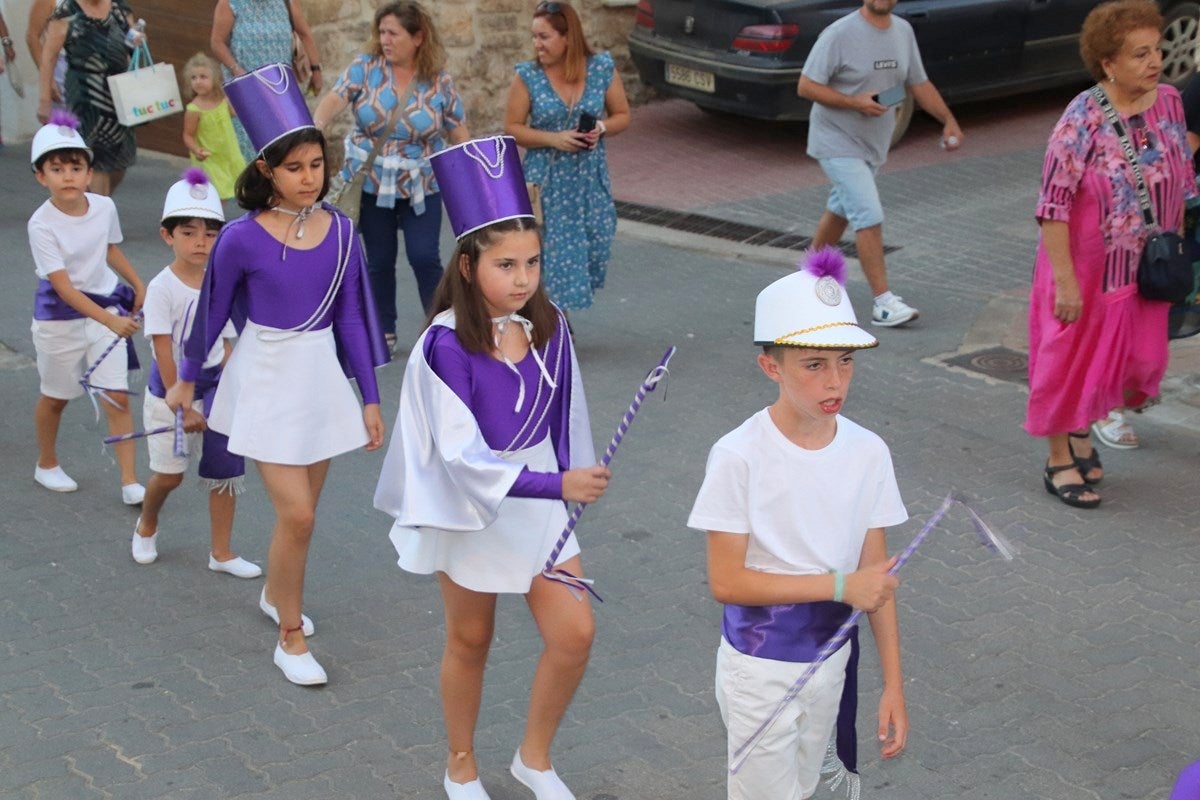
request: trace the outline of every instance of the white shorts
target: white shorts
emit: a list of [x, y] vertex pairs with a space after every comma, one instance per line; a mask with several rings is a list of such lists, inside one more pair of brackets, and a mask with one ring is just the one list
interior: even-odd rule
[[[55, 399], [70, 400], [81, 396], [85, 393], [79, 382], [87, 368], [95, 362], [116, 337], [106, 326], [89, 318], [74, 320], [32, 320], [31, 333], [36, 352], [41, 394]], [[114, 348], [89, 377], [89, 383], [98, 387], [121, 390], [128, 390], [128, 375], [125, 345], [121, 344]]]
[[[181, 474], [186, 472], [192, 457], [199, 457], [202, 451], [202, 432], [184, 433], [184, 448], [186, 455], [182, 457], [174, 456], [174, 434], [169, 432], [145, 437], [149, 453], [149, 465], [152, 472], [164, 474]], [[160, 398], [146, 391], [143, 404], [143, 422], [144, 430], [150, 430], [175, 424], [175, 415], [164, 399]], [[203, 399], [193, 401], [192, 408], [203, 414]]]
[[[851, 647], [847, 643], [821, 665], [806, 686], [789, 705], [745, 761], [736, 775], [728, 775], [728, 800], [802, 800], [813, 795], [819, 783], [820, 771], [835, 725]], [[735, 753], [774, 712], [778, 704], [809, 665], [754, 657], [741, 653], [722, 637], [716, 660], [716, 697], [727, 732], [727, 756], [729, 765], [733, 763]]]

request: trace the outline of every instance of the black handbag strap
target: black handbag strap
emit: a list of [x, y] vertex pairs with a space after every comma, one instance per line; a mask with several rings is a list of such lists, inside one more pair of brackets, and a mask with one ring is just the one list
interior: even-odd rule
[[1114, 128], [1120, 140], [1124, 154], [1134, 173], [1137, 185], [1137, 194], [1144, 221], [1154, 230], [1159, 230], [1148, 191], [1136, 152], [1128, 136], [1126, 128], [1113, 106], [1107, 94], [1098, 83], [1089, 90], [1091, 94], [1101, 107], [1110, 123]]

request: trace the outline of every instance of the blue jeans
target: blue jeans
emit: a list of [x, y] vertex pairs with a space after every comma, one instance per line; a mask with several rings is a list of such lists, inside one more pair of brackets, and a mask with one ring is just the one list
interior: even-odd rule
[[376, 207], [376, 195], [363, 191], [358, 228], [362, 236], [366, 253], [368, 274], [381, 325], [385, 333], [395, 333], [397, 316], [396, 303], [396, 264], [398, 253], [398, 232], [403, 232], [406, 257], [413, 271], [423, 309], [428, 312], [443, 271], [439, 248], [442, 214], [440, 195], [436, 193], [425, 196], [425, 212], [420, 215], [414, 214], [407, 199], [396, 198], [394, 209]]

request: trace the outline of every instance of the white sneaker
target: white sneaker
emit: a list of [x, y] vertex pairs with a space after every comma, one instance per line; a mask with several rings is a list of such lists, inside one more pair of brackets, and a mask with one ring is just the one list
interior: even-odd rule
[[543, 771], [534, 770], [526, 766], [522, 761], [518, 750], [514, 757], [510, 770], [512, 776], [534, 793], [536, 800], [576, 800], [575, 796], [557, 775], [554, 769]]
[[45, 469], [35, 466], [35, 481], [43, 487], [56, 492], [73, 492], [78, 490], [78, 484], [66, 474], [60, 464], [54, 467]]
[[149, 564], [154, 562], [157, 558], [156, 542], [157, 532], [148, 538], [137, 533], [140, 526], [140, 516], [136, 522], [132, 539], [131, 550], [133, 559], [140, 564]]
[[240, 557], [235, 557], [227, 561], [218, 561], [210, 552], [208, 563], [208, 568], [213, 571], [227, 573], [239, 578], [256, 578], [262, 575], [262, 570], [259, 566]]
[[145, 496], [145, 487], [137, 482], [122, 486], [122, 499], [124, 504], [134, 506], [142, 504]]
[[[275, 622], [276, 626], [280, 625], [280, 621], [278, 613], [275, 607], [266, 600], [264, 587], [260, 595], [259, 605], [264, 614], [270, 618]], [[306, 638], [315, 634], [315, 627], [311, 619], [307, 615], [301, 614], [302, 630]]]
[[490, 800], [490, 797], [482, 785], [481, 780], [477, 778], [469, 782], [460, 784], [452, 781], [447, 772], [444, 777], [443, 786], [449, 800]]
[[894, 295], [884, 303], [876, 301], [873, 308], [871, 321], [873, 325], [883, 327], [891, 327], [903, 325], [918, 318], [919, 312], [904, 302], [900, 296]]
[[274, 662], [281, 670], [289, 681], [298, 685], [322, 685], [328, 682], [326, 673], [309, 651], [299, 655], [288, 654], [283, 649], [281, 644], [277, 644], [274, 653]]

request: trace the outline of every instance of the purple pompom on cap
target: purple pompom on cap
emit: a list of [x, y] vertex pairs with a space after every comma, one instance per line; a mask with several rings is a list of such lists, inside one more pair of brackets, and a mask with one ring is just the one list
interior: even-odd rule
[[181, 178], [193, 186], [199, 186], [209, 184], [210, 180], [206, 173], [202, 168], [196, 167], [190, 167], [182, 173]]
[[840, 285], [844, 286], [846, 281], [846, 267], [845, 260], [840, 250], [831, 245], [826, 245], [818, 250], [808, 249], [803, 266], [805, 270], [818, 279], [827, 276], [832, 278]]
[[78, 131], [80, 127], [80, 120], [72, 112], [62, 109], [55, 109], [51, 114], [47, 123], [62, 128], [68, 128], [73, 131]]

